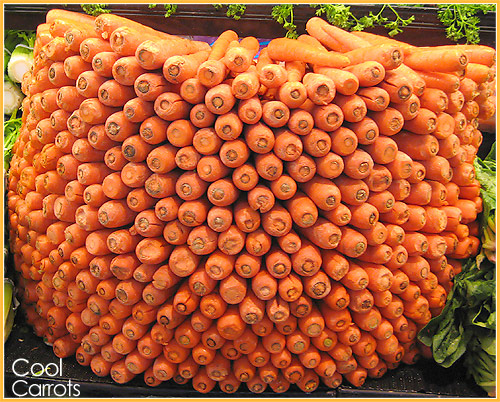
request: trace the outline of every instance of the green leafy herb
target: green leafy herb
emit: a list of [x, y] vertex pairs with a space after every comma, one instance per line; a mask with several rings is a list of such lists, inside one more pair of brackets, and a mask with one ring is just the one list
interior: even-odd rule
[[385, 7], [392, 11], [395, 16], [396, 16], [396, 20], [386, 22], [382, 24], [385, 28], [389, 30], [388, 34], [392, 37], [401, 32], [403, 28], [407, 26], [414, 21], [415, 17], [411, 16], [407, 19], [402, 19], [395, 9], [390, 5], [386, 4], [382, 9], [379, 14], [381, 15]]
[[109, 13], [112, 11], [106, 8], [110, 5], [108, 4], [82, 4], [81, 7], [84, 12], [88, 14], [93, 16], [97, 16], [103, 14]]
[[178, 4], [164, 4], [164, 8], [166, 12], [165, 12], [164, 16], [167, 18], [169, 17], [177, 11]]
[[[226, 16], [233, 19], [238, 20], [242, 17], [246, 10], [246, 5], [244, 4], [227, 4], [227, 7]], [[217, 10], [223, 9], [224, 5], [225, 4], [213, 4], [213, 7]]]
[[277, 5], [272, 8], [271, 16], [275, 20], [280, 24], [281, 24], [286, 31], [285, 37], [290, 38], [298, 38], [297, 27], [294, 23], [294, 4], [283, 4], [281, 5]]
[[18, 137], [22, 122], [22, 118], [17, 116], [17, 109], [10, 117], [8, 120], [4, 120], [4, 166], [7, 171], [9, 164], [12, 157], [12, 149], [15, 142]]
[[246, 5], [244, 4], [228, 4], [228, 7], [226, 15], [231, 18], [236, 19], [234, 20], [239, 20], [243, 14], [244, 14], [246, 9]]
[[17, 36], [21, 39], [21, 43], [22, 43], [31, 48], [33, 48], [35, 43], [36, 37], [36, 32], [34, 31], [18, 31]]
[[437, 4], [438, 10], [437, 16], [438, 18], [446, 28], [446, 36], [455, 41], [465, 38], [467, 43], [477, 44], [480, 41], [479, 34], [480, 29], [478, 25], [480, 22], [480, 18], [476, 15], [481, 12], [485, 14], [489, 11], [496, 11], [496, 5], [492, 4]]
[[[402, 19], [394, 7], [388, 4], [383, 5], [377, 14], [371, 12], [367, 15], [357, 18], [351, 11], [349, 6], [337, 4], [320, 4], [310, 6], [316, 9], [316, 15], [320, 16], [324, 15], [331, 24], [347, 30], [356, 31], [361, 31], [367, 28], [378, 26], [382, 26], [389, 30], [388, 35], [393, 36], [403, 31], [401, 30], [415, 20], [413, 15], [407, 19]], [[395, 19], [391, 20], [387, 17], [383, 15], [386, 10], [394, 14]]]
[[320, 16], [324, 15], [331, 24], [344, 29], [350, 29], [354, 23], [353, 18], [354, 17], [350, 10], [350, 6], [339, 4], [318, 4], [316, 5], [311, 5], [311, 7], [316, 8], [316, 15]]

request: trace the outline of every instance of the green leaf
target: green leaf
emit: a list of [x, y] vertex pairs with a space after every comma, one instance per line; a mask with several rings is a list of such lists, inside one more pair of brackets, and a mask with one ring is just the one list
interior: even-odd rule
[[228, 7], [226, 15], [231, 18], [238, 20], [242, 17], [245, 12], [246, 8], [246, 4], [229, 4]]
[[102, 14], [109, 13], [112, 11], [106, 8], [110, 5], [108, 4], [82, 4], [81, 7], [84, 12], [88, 14], [93, 16], [97, 16]]
[[356, 20], [350, 10], [350, 6], [339, 4], [321, 4], [317, 5], [311, 5], [311, 7], [316, 8], [316, 15], [318, 16], [325, 15], [327, 21], [334, 25], [344, 29], [349, 29], [354, 25]]
[[164, 17], [167, 18], [169, 17], [177, 11], [178, 5], [176, 4], [164, 4], [164, 8], [166, 12], [165, 11]]
[[494, 332], [490, 331], [486, 332], [484, 332], [484, 334], [478, 337], [479, 342], [482, 349], [487, 353], [492, 356], [496, 355], [496, 338]]
[[281, 5], [277, 5], [272, 8], [271, 13], [272, 18], [274, 19], [286, 29], [285, 37], [290, 38], [298, 38], [297, 27], [293, 22], [294, 16], [294, 4], [283, 4]]
[[445, 329], [449, 327], [450, 324], [453, 319], [455, 311], [459, 306], [459, 302], [457, 301], [453, 302], [453, 297], [454, 293], [453, 288], [448, 296], [446, 305], [440, 315], [432, 318], [423, 328], [419, 331], [418, 338], [421, 342], [430, 347], [434, 341], [434, 337], [438, 336], [437, 334], [443, 332], [443, 334], [439, 335], [440, 337], [444, 336]]
[[[386, 4], [381, 7], [376, 15], [371, 12], [367, 15], [358, 18], [350, 11], [350, 6], [331, 4], [310, 5], [316, 9], [316, 15], [320, 16], [324, 15], [330, 24], [353, 31], [361, 31], [367, 28], [378, 26], [383, 26], [389, 31], [389, 35], [393, 36], [403, 31], [402, 28], [410, 24], [414, 19], [414, 15], [405, 20], [401, 18], [395, 8]], [[396, 19], [391, 20], [388, 15], [383, 15], [386, 10], [392, 14]]]
[[17, 118], [17, 111], [15, 111], [8, 120], [4, 120], [4, 166], [8, 167], [9, 164], [12, 157], [12, 148], [19, 135], [20, 130], [22, 122], [22, 118]]
[[453, 345], [453, 349], [448, 349], [448, 355], [445, 359], [441, 364], [443, 367], [448, 368], [456, 362], [459, 358], [463, 356], [467, 349], [467, 345], [470, 340], [472, 336], [472, 332], [462, 329], [460, 333], [460, 337], [459, 337], [453, 342], [457, 343]]
[[478, 25], [480, 22], [480, 18], [476, 15], [480, 12], [486, 14], [487, 12], [496, 10], [496, 5], [490, 4], [437, 4], [438, 9], [437, 17], [446, 28], [445, 30], [447, 37], [455, 41], [465, 38], [467, 43], [478, 43], [480, 39], [479, 34], [480, 29]]

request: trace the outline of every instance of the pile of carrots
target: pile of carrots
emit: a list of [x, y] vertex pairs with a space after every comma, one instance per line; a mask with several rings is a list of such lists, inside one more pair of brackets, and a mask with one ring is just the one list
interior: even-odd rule
[[307, 33], [296, 40], [278, 37], [261, 50], [256, 39], [225, 30], [212, 45], [175, 37], [109, 13], [96, 18], [62, 10], [51, 10], [37, 32], [34, 69], [23, 78], [23, 123], [9, 171], [8, 198], [10, 236], [22, 297], [22, 309], [37, 335], [45, 338], [59, 358], [73, 355], [96, 374], [123, 384], [140, 375], [150, 387], [171, 379], [205, 393], [218, 385], [223, 392], [234, 393], [244, 382], [251, 392], [286, 392], [293, 383], [305, 392], [313, 392], [321, 383], [335, 389], [343, 380], [360, 387], [368, 377], [377, 378], [402, 363], [410, 364], [430, 352], [415, 340], [418, 330], [441, 311], [463, 259], [476, 253], [479, 246], [477, 216], [482, 207], [473, 162], [482, 138], [477, 121], [494, 115], [493, 89], [495, 50], [484, 46], [417, 47], [369, 33], [343, 31], [316, 17], [307, 21]]

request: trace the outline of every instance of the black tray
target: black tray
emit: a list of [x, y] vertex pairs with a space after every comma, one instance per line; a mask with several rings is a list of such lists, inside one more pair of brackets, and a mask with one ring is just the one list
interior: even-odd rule
[[[110, 377], [101, 378], [94, 375], [89, 367], [80, 366], [73, 357], [62, 359], [62, 371], [56, 378], [43, 374], [38, 377], [30, 375], [23, 377], [17, 376], [13, 371], [13, 363], [18, 359], [23, 358], [29, 360], [29, 366], [21, 361], [16, 366], [18, 373], [25, 371], [34, 363], [59, 365], [59, 360], [53, 353], [52, 348], [44, 343], [41, 338], [36, 337], [29, 326], [24, 321], [21, 314], [17, 315], [15, 326], [5, 346], [4, 366], [5, 370], [4, 397], [16, 397], [13, 389], [19, 394], [25, 393], [31, 384], [51, 384], [45, 386], [46, 393], [42, 397], [55, 396], [48, 391], [59, 384], [56, 392], [60, 393], [66, 388], [65, 396], [69, 397], [69, 383], [75, 398], [75, 384], [78, 384], [79, 396], [87, 398], [98, 397], [178, 397], [183, 398], [204, 396], [193, 390], [190, 384], [180, 385], [171, 380], [153, 388], [145, 386], [140, 375], [128, 384], [120, 385], [113, 382]], [[354, 388], [344, 384], [334, 391], [322, 386], [308, 396], [320, 398], [349, 397], [365, 398], [412, 397], [486, 397], [486, 393], [470, 379], [466, 378], [463, 366], [459, 363], [449, 369], [444, 369], [431, 361], [420, 361], [416, 365], [410, 366], [403, 365], [387, 374], [382, 379], [368, 379], [361, 388]], [[227, 394], [220, 391], [217, 387], [205, 396], [218, 398], [230, 397], [247, 398], [256, 397], [243, 384], [235, 394]], [[285, 397], [301, 398], [307, 396], [293, 385], [285, 394], [266, 392], [258, 396], [262, 398]], [[37, 391], [42, 386], [36, 385], [32, 388], [32, 393]], [[35, 374], [41, 369], [37, 367]]]

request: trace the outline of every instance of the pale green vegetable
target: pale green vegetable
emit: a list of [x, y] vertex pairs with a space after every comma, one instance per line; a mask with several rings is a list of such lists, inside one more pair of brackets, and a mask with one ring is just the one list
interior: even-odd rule
[[21, 91], [19, 87], [14, 84], [10, 81], [4, 80], [4, 96], [3, 100], [4, 104], [4, 114], [8, 115], [12, 114], [16, 110], [20, 108], [24, 96]]
[[22, 44], [18, 44], [14, 50], [11, 55], [8, 63], [7, 68], [8, 75], [11, 80], [16, 83], [20, 83], [25, 73], [30, 70], [33, 65], [33, 53], [32, 49]]

